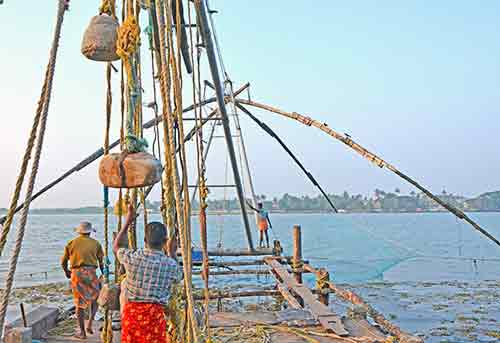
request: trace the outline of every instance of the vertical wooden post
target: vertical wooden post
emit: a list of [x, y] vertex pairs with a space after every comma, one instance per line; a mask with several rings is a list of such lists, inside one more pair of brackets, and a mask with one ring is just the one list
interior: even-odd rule
[[302, 248], [301, 229], [300, 225], [294, 225], [293, 230], [293, 260], [292, 258], [293, 273], [298, 283], [302, 283], [302, 273], [296, 270], [302, 269]]
[[316, 283], [316, 287], [320, 292], [318, 296], [318, 300], [323, 304], [327, 306], [328, 306], [329, 302], [329, 287], [328, 283], [330, 280], [329, 272], [324, 268], [321, 268], [316, 276], [317, 278]]

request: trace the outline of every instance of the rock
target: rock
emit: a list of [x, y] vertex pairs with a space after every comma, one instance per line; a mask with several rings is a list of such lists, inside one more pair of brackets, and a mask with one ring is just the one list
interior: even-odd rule
[[118, 21], [114, 18], [105, 14], [93, 16], [84, 34], [81, 47], [81, 51], [83, 55], [92, 60], [97, 61], [111, 62], [120, 59], [116, 52], [116, 47], [118, 35], [117, 31], [119, 27]]
[[106, 186], [114, 188], [133, 188], [149, 186], [159, 182], [161, 178], [162, 168], [160, 162], [150, 154], [143, 152], [127, 154], [121, 163], [122, 154], [115, 153], [104, 156], [100, 161], [99, 170], [99, 177], [102, 183]]

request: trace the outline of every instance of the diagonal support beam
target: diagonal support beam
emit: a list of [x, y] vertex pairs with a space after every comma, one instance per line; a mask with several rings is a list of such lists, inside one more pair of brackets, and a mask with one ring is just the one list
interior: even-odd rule
[[350, 136], [341, 134], [330, 128], [326, 123], [322, 123], [307, 116], [294, 112], [287, 112], [272, 106], [256, 102], [251, 100], [237, 99], [237, 103], [248, 105], [257, 108], [263, 109], [268, 111], [297, 121], [307, 126], [313, 126], [328, 134], [335, 139], [343, 143], [350, 148], [363, 157], [381, 168], [385, 168], [395, 174], [421, 191], [427, 196], [457, 217], [467, 222], [476, 230], [485, 236], [500, 247], [500, 241], [490, 233], [483, 228], [471, 218], [458, 208], [450, 204], [448, 204], [412, 178], [402, 172], [393, 165], [384, 160], [361, 145], [353, 140]]

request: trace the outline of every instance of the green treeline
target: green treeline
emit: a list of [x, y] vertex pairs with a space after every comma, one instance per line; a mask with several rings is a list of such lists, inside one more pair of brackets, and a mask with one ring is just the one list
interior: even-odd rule
[[[382, 190], [376, 189], [372, 196], [364, 196], [360, 194], [349, 194], [347, 191], [340, 195], [330, 193], [329, 197], [332, 201], [339, 211], [352, 212], [417, 212], [440, 211], [444, 209], [429, 198], [424, 194], [412, 192], [404, 196], [397, 188], [394, 192], [387, 192]], [[259, 196], [258, 200], [262, 202], [265, 208], [277, 211], [327, 211], [331, 210], [328, 203], [324, 197], [320, 195], [314, 196], [299, 196], [286, 193], [280, 198], [275, 197], [271, 199], [263, 195]], [[500, 211], [500, 191], [485, 193], [473, 198], [468, 198], [443, 191], [439, 196], [442, 200], [459, 208], [465, 211]], [[232, 211], [237, 211], [239, 207], [237, 199], [232, 199], [228, 200], [208, 200], [208, 209], [212, 211], [219, 211], [223, 210]], [[192, 207], [197, 209], [197, 202]]]
[[[392, 193], [377, 189], [371, 196], [356, 195], [345, 192], [339, 195], [330, 193], [329, 197], [340, 212], [436, 212], [445, 210], [423, 194], [414, 192], [404, 195], [397, 188]], [[258, 201], [262, 202], [267, 210], [287, 212], [326, 212], [331, 210], [328, 203], [322, 195], [307, 196], [293, 195], [287, 193], [280, 197], [269, 198], [264, 195], [258, 196]], [[456, 195], [444, 191], [438, 196], [444, 201], [466, 211], [500, 211], [500, 191], [488, 192], [472, 198]], [[31, 209], [32, 214], [89, 214], [102, 213], [102, 207], [93, 207], [73, 208]], [[239, 211], [239, 204], [236, 198], [225, 200], [208, 198], [208, 212], [235, 212]], [[147, 208], [154, 212], [159, 211], [160, 203], [147, 201]], [[196, 200], [192, 205], [193, 210], [198, 210], [198, 203]], [[0, 214], [6, 214], [6, 209], [0, 209]]]

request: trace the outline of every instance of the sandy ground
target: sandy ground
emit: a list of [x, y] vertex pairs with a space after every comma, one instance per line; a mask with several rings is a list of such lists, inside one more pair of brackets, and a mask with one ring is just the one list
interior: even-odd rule
[[[355, 291], [387, 317], [406, 331], [419, 335], [424, 338], [426, 342], [435, 343], [488, 342], [500, 342], [500, 280], [466, 282], [408, 283], [392, 283], [384, 282], [368, 283], [357, 285], [342, 285]], [[58, 306], [63, 309], [72, 305], [71, 293], [67, 282], [38, 286], [16, 289], [10, 302], [14, 305], [22, 302], [26, 304], [50, 304]], [[255, 297], [242, 300], [234, 299], [223, 301], [222, 306], [224, 311], [275, 310], [279, 308], [279, 304], [273, 298], [265, 297]], [[339, 313], [344, 313], [351, 307], [332, 298], [332, 308]], [[59, 333], [68, 332], [74, 329], [74, 319], [70, 319], [56, 329]], [[218, 304], [214, 302], [210, 305], [215, 311]]]

